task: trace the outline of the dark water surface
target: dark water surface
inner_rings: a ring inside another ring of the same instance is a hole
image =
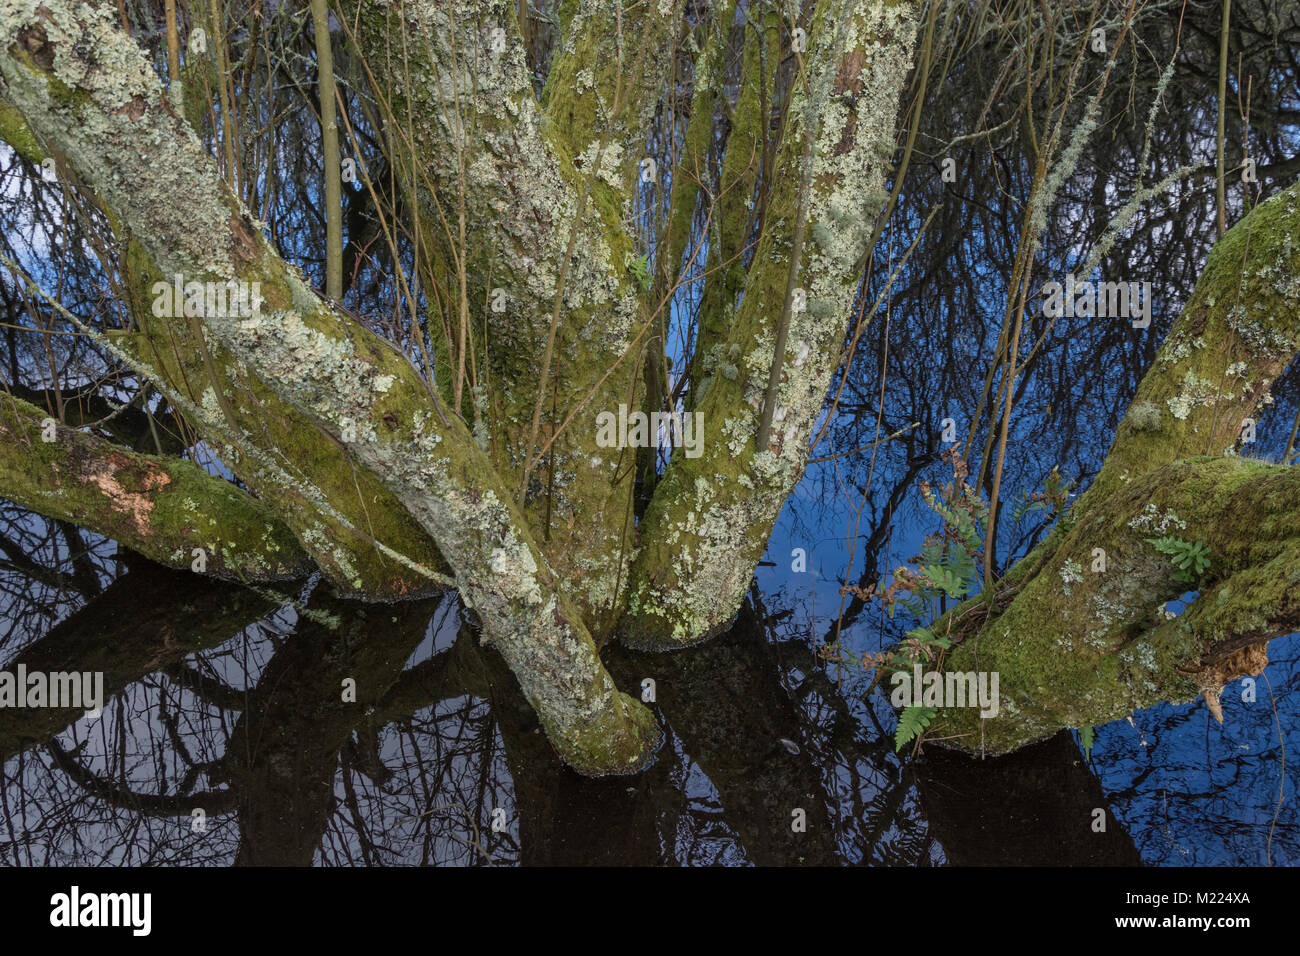
[[[1230,686],[1221,728],[1200,704],[1150,709],[1098,730],[1090,762],[1068,732],[1002,760],[981,761],[929,747],[919,760],[894,754],[892,709],[858,672],[829,670],[811,649],[828,619],[810,607],[822,586],[764,581],[781,575],[766,568],[730,633],[698,649],[675,655],[639,655],[607,647],[610,669],[625,689],[652,677],[667,741],[651,769],[632,778],[584,779],[562,768],[498,655],[479,646],[454,599],[388,606],[348,604],[311,589],[301,614],[290,605],[273,608],[257,594],[131,559],[101,564],[121,574],[50,627],[59,605],[13,617],[6,638],[6,668],[103,670],[110,702],[98,721],[51,709],[0,711],[2,854],[11,864],[684,864],[1264,864],[1295,864],[1300,854],[1294,787],[1299,761],[1296,640],[1277,640],[1255,704],[1243,704]],[[28,587],[75,598],[77,584],[67,577]],[[356,703],[341,701],[345,679],[356,681]],[[852,629],[860,646],[871,642],[868,624]],[[1092,828],[1098,807],[1106,814],[1105,832]],[[800,810],[806,830],[791,829]]]
[[[683,864],[1096,864],[1293,865],[1300,861],[1300,822],[1295,795],[1300,769],[1300,646],[1295,635],[1274,640],[1253,703],[1243,700],[1243,681],[1224,690],[1222,727],[1202,704],[1159,706],[1097,729],[1089,759],[1070,731],[1005,759],[980,761],[927,746],[920,759],[895,754],[893,708],[858,667],[830,664],[819,651],[830,644],[857,656],[896,643],[916,621],[840,591],[846,582],[865,589],[908,562],[939,523],[921,500],[920,481],[951,481],[942,422],[951,416],[964,440],[978,395],[977,356],[991,354],[995,327],[955,335],[950,327],[912,321],[885,325],[883,346],[846,380],[836,416],[779,522],[746,604],[729,633],[700,648],[670,656],[634,655],[613,644],[603,652],[620,686],[633,693],[652,678],[666,741],[653,766],[636,777],[588,781],[563,769],[498,655],[479,646],[455,599],[379,607],[345,603],[306,583],[292,599],[165,570],[119,553],[116,544],[0,501],[0,669],[104,671],[109,704],[98,721],[57,710],[0,709],[0,860],[15,864]],[[1081,491],[1101,464],[1118,421],[1176,310],[1172,302],[1146,334],[1117,323],[1080,322],[1046,345],[1017,403],[1005,468],[995,561],[1000,572],[1043,538],[1056,516],[1028,505],[1053,469]],[[1296,413],[1300,373],[1294,368],[1276,384],[1252,454],[1279,459]],[[972,463],[987,443],[987,424],[975,430]],[[343,702],[344,681],[355,681],[355,702]]]

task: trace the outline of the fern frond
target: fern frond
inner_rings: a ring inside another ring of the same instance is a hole
[[[950,598],[959,599],[965,596],[968,584],[950,567],[938,565],[927,565],[923,569],[930,580]]]
[[[1088,726],[1079,729],[1082,750],[1086,761],[1090,759],[1092,750],[1094,743],[1094,727]]]
[[[923,733],[937,713],[937,709],[933,707],[909,706],[902,709],[895,735],[897,753],[903,746]]]

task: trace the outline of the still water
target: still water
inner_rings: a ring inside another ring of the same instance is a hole
[[[732,630],[704,647],[674,655],[637,655],[609,645],[604,653],[620,686],[633,691],[651,678],[666,741],[652,768],[635,777],[588,780],[563,769],[498,655],[480,646],[455,598],[380,607],[341,602],[308,583],[292,602],[153,566],[100,541],[72,562],[51,560],[72,539],[53,534],[45,560],[56,573],[6,569],[11,614],[4,643],[5,669],[103,671],[108,702],[98,720],[56,708],[0,710],[0,857],[9,864],[354,865],[672,864],[676,865],[1293,864],[1300,860],[1300,827],[1294,795],[1299,755],[1296,636],[1275,641],[1256,703],[1242,703],[1238,684],[1225,691],[1222,727],[1199,704],[1151,709],[1098,729],[1089,760],[1069,731],[1010,757],[981,761],[928,746],[919,759],[895,754],[892,709],[865,674],[829,665],[815,653],[841,609],[837,583],[817,570],[844,542],[810,540],[810,571],[794,574],[777,558],[812,527],[796,521],[797,499]],[[891,632],[876,608],[864,607],[843,627],[846,647],[878,648]],[[10,511],[11,527],[31,532],[38,519]]]

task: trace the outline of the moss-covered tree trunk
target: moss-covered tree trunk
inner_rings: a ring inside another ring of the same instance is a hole
[[[817,4],[780,149],[763,233],[725,341],[711,346],[700,367],[709,374],[694,405],[708,436],[698,457],[675,455],[647,510],[620,633],[631,646],[662,649],[684,646],[721,632],[737,612],[780,510],[806,466],[811,435],[835,367],[874,222],[886,197],[883,188],[896,134],[898,103],[911,63],[918,8],[917,4],[824,0]],[[772,379],[777,387],[768,432],[761,434]]]
[[[397,173],[420,279],[438,290],[426,321],[434,349],[432,380],[353,315],[315,293],[231,192],[188,120],[174,110],[149,59],[105,0],[9,0],[0,7],[0,135],[28,160],[52,154],[98,207],[116,237],[132,330],[100,337],[103,350],[162,393],[245,487],[208,477],[175,456],[143,456],[66,420],[42,447],[30,443],[43,412],[14,398],[0,407],[0,493],[44,513],[81,523],[164,560],[211,534],[208,573],[272,579],[315,567],[344,595],[380,602],[454,586],[508,662],[556,749],[569,764],[590,774],[630,772],[648,761],[661,736],[649,710],[614,686],[596,644],[612,630],[634,647],[679,648],[718,633],[735,615],[782,506],[801,475],[860,283],[894,148],[897,114],[915,43],[919,0],[818,0],[796,47],[772,10],[747,26],[736,107],[724,109],[719,74],[735,8],[725,1],[704,12],[674,0],[562,4],[560,44],[539,98],[521,47],[516,5],[505,0],[342,0],[337,19],[380,102],[385,159]],[[1099,722],[1152,702],[1215,694],[1227,676],[1259,668],[1267,638],[1296,626],[1293,472],[1225,455],[1300,341],[1296,189],[1259,208],[1225,236],[1124,422],[1102,473],[1059,530],[986,597],[954,611],[952,669],[999,669],[1004,713],[979,727],[966,710],[940,715],[959,746],[1007,750],[1061,728]],[[697,458],[677,450],[638,526],[631,492],[638,448],[602,448],[596,416],[646,404],[642,370],[659,382],[666,291],[683,275],[694,223],[706,213],[711,220],[689,401],[704,433]],[[653,277],[639,258],[634,217],[665,172],[646,163],[651,119],[676,88],[681,40],[692,30],[707,38],[695,61],[694,114],[678,155]],[[248,314],[154,315],[153,284],[180,275],[185,281],[258,283],[262,300]],[[1175,621],[1156,610],[1184,586],[1147,539],[1164,534],[1205,542],[1213,557],[1198,601]],[[779,136],[770,127],[774,91],[792,86]],[[715,196],[699,186],[715,149],[723,148]],[[713,113],[730,112],[730,131],[720,136]],[[1106,551],[1106,571],[1092,573],[1096,550]]]
[[[944,663],[944,670],[998,672],[1001,713],[983,720],[976,708],[949,707],[933,723],[932,735],[958,748],[1001,754],[1049,736],[1064,727],[1090,727],[1161,702],[1186,702],[1202,695],[1216,717],[1224,683],[1263,670],[1269,640],[1300,628],[1300,469],[1241,457],[1243,432],[1267,400],[1270,386],[1300,346],[1300,188],[1299,183],[1257,207],[1219,240],[1191,297],[1140,385],[1098,477],[1048,538],[987,595],[968,601],[936,624],[935,630],[961,641]],[[1169,556],[1150,543],[1165,537],[1209,546],[1209,568],[1193,581],[1182,580]],[[1182,613],[1172,618],[1165,605],[1193,589],[1200,593]]]
[[[108,5],[22,2],[0,9],[0,94],[17,109],[36,138],[58,151],[133,239],[155,272],[191,281],[259,283],[262,299],[249,316],[227,311],[203,315],[201,339],[228,356],[238,372],[319,423],[353,466],[376,477],[436,543],[462,599],[481,617],[485,639],[495,644],[510,663],[558,750],[571,765],[591,773],[626,772],[643,765],[660,737],[649,711],[612,685],[581,615],[557,581],[519,509],[513,492],[460,418],[442,408],[410,361],[347,315],[320,299],[278,255],[220,177],[186,121],[172,111],[148,62]],[[236,426],[228,397],[209,387],[201,402],[186,408],[199,432],[217,434]],[[291,460],[281,479],[341,520],[364,529],[364,507],[350,506],[346,515],[304,477],[293,474]],[[240,452],[256,454],[268,470],[275,470],[283,453],[250,430],[242,430]],[[170,162],[156,162],[161,150]]]
[[[681,3],[625,3],[615,0],[575,6],[539,104],[524,61],[513,2],[345,3],[369,68],[390,92],[388,107],[404,136],[399,161],[423,223],[421,234],[436,251],[446,285],[462,296],[467,328],[449,328],[439,343],[436,377],[440,396],[475,423],[475,435],[518,502],[539,546],[588,626],[606,628],[615,616],[632,554],[631,488],[626,457],[598,446],[594,419],[599,412],[630,400],[644,346],[642,291],[633,273],[634,239],[627,225],[640,176],[647,124],[672,64],[668,49],[681,21]],[[479,367],[480,379],[509,385],[473,394],[457,388],[463,367]],[[393,39],[404,34],[410,38],[403,49]]]
[[[267,505],[187,460],[143,455],[90,434],[61,425],[45,412],[17,398],[0,394],[0,484],[7,498],[44,515],[74,522],[111,538],[166,566],[182,569],[201,568],[213,577],[250,582],[283,580],[307,576],[312,564],[294,536]]]
[[[0,10],[0,134],[28,159],[53,153],[95,200],[116,233],[136,331],[103,342],[107,351],[158,386],[252,491],[235,493],[213,478],[203,508],[233,494],[250,513],[268,509],[276,535],[295,537],[294,568],[307,554],[341,592],[377,600],[426,593],[429,582],[454,585],[505,657],[564,760],[588,773],[628,772],[644,764],[660,738],[648,710],[616,689],[598,658],[591,630],[613,625],[634,593],[628,635],[663,633],[679,644],[705,636],[733,613],[782,501],[801,470],[808,430],[839,340],[893,136],[894,118],[913,43],[915,5],[821,0],[799,68],[801,89],[776,174],[779,183],[763,238],[768,265],[754,272],[728,342],[749,356],[745,377],[704,406],[708,479],[672,477],[641,534],[644,559],[635,572],[629,450],[604,450],[597,441],[596,416],[625,403],[633,406],[656,304],[637,273],[630,219],[636,190],[659,175],[644,162],[647,125],[675,72],[675,47],[685,27],[681,3],[608,2],[563,8],[565,38],[538,102],[520,50],[514,5],[500,1],[342,5],[345,20],[383,97],[393,154],[433,280],[458,291],[460,320],[433,330],[438,374],[428,383],[405,356],[318,295],[282,260],[220,177],[187,121],[172,109],[149,62],[106,3],[20,0]],[[31,487],[51,456],[84,455],[102,439],[62,429],[66,443],[30,461],[17,441],[7,449],[19,461],[1,492],[149,549],[141,528],[118,519],[121,496],[71,510]],[[775,436],[758,469],[760,491],[747,479],[756,423],[752,389],[769,377],[796,219],[808,222],[810,241],[801,244],[800,304],[791,322]],[[179,275],[186,281],[259,283],[262,301],[252,314],[151,315],[152,284]],[[712,493],[708,514],[743,508],[752,532],[741,542],[709,536],[682,547],[681,528],[695,523],[699,480],[712,481],[736,441],[748,441],[746,462]],[[709,559],[730,583],[713,618],[679,613],[693,604]],[[739,143],[759,152],[758,80],[750,63]],[[178,461],[132,461],[151,474],[190,474]],[[751,189],[757,166],[732,162],[727,175]],[[667,582],[657,566],[667,547],[684,559]],[[482,369],[490,391],[467,391],[465,366]],[[758,42],[775,59],[775,23]],[[645,616],[653,601],[670,610],[670,620]],[[728,243],[739,244],[742,226],[727,224]],[[725,15],[710,29],[725,37]]]

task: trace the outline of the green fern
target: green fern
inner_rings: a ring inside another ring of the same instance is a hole
[[[1030,513],[1041,510],[1046,510],[1048,506],[1045,501],[1037,499],[1027,490],[1021,490],[1020,494],[1012,511],[1012,524],[1018,526],[1025,516]]]
[[[923,627],[918,627],[908,632],[907,637],[914,638],[927,645],[947,649],[951,648],[951,641],[946,637],[942,635],[936,635],[927,628]]]
[[[895,735],[896,747],[896,752],[909,742],[922,734],[929,725],[938,711],[935,707],[908,706],[902,709]]]
[[[905,608],[920,621],[934,616],[943,600],[960,600],[973,593],[979,582],[979,555],[983,538],[981,528],[988,518],[988,505],[962,480],[965,474],[964,469],[955,474],[956,480],[937,495],[926,483],[921,486],[924,502],[943,520],[942,532],[927,536],[915,561],[918,572],[908,586],[886,602],[886,609],[892,619],[896,604]],[[941,651],[952,648],[952,640],[923,626],[913,628],[880,665],[907,672],[918,661],[942,661]],[[895,733],[896,751],[921,737],[938,714],[938,707],[913,705],[902,708]]]
[[[951,649],[952,644],[950,639],[942,635],[936,635],[926,628],[914,628],[907,633],[906,637],[889,656],[889,660],[896,669],[903,671],[909,671],[912,665],[923,658],[928,661],[932,659],[935,651]]]
[[[1209,556],[1211,549],[1201,541],[1191,542],[1172,536],[1144,539],[1161,553],[1167,555],[1176,569],[1173,579],[1186,583],[1194,583],[1211,567]]]
[[[649,291],[651,280],[648,256],[644,256],[633,261],[628,265],[628,269],[632,274],[643,291]]]
[[[927,500],[928,506],[940,516],[948,530],[955,533],[966,550],[972,554],[978,551],[981,545],[976,519],[963,509],[950,507],[932,494]],[[978,510],[978,519],[983,520],[987,515],[987,506],[980,500],[977,504]]]
[[[1091,753],[1094,743],[1094,727],[1089,726],[1079,729],[1082,750],[1086,761],[1091,759]]]
[[[958,568],[951,565],[947,566],[930,564],[922,567],[928,578],[950,598],[957,599],[963,598],[966,594],[969,586],[969,581],[963,577]]]
[[[1045,480],[1041,492],[1031,493],[1027,490],[1022,490],[1012,512],[1013,526],[1018,526],[1024,517],[1033,512],[1040,511],[1048,511],[1056,515],[1067,528],[1072,525],[1072,520],[1067,517],[1069,498],[1074,484],[1062,476],[1058,467],[1053,468]]]

